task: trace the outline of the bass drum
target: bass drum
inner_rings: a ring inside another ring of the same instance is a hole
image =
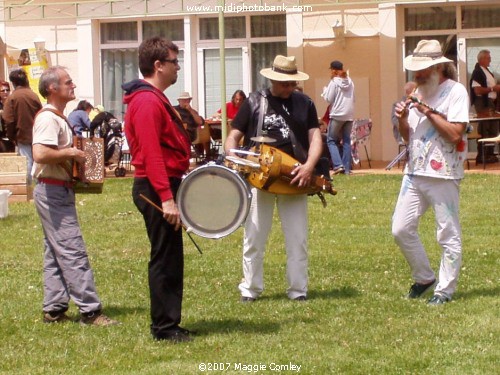
[[[242,225],[249,211],[251,199],[251,193],[247,184],[237,172],[224,166],[210,163],[195,169],[186,176],[181,183],[177,195],[177,203],[180,213],[181,219],[187,230],[205,238],[216,239],[224,237],[232,233]]]

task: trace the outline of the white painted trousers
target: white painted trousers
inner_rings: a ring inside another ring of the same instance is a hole
[[[442,249],[442,253],[440,265],[438,283],[435,289],[435,293],[451,298],[456,289],[462,258],[461,229],[459,221],[459,180],[448,180],[437,178],[404,175],[401,188],[392,221],[392,233],[411,269],[413,280],[418,283],[427,283],[435,279],[435,275],[430,265],[428,257],[419,237],[418,230],[419,220],[429,207],[434,208],[437,240]]]
[[[239,286],[242,296],[256,298],[264,291],[263,268],[264,255],[269,234],[271,230],[274,208],[276,203],[281,222],[281,226],[284,234],[287,259],[286,276],[288,283],[287,295],[291,300],[300,296],[306,296],[308,280],[308,260],[307,247],[308,225],[307,195],[276,195],[253,188],[252,192],[253,196],[249,213],[245,225],[243,252],[243,270],[244,278]]]

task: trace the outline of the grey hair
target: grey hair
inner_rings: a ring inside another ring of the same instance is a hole
[[[479,51],[477,57],[477,61],[478,61],[486,55],[489,55],[490,53],[490,51],[486,49],[484,49]]]
[[[59,71],[66,71],[66,68],[62,66],[53,66],[46,69],[42,74],[39,80],[39,92],[42,97],[47,98],[49,94],[49,89],[52,84],[57,90],[59,88],[59,84],[60,76]]]
[[[449,63],[444,63],[442,64],[443,66],[442,72],[444,77],[450,79],[454,81],[458,81],[458,76],[457,69],[454,63],[452,62],[447,62]]]

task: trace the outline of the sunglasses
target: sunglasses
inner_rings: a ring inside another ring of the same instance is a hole
[[[10,92],[10,89],[1,89],[0,92],[4,93],[9,92]]]

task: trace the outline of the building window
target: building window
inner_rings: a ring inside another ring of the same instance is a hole
[[[225,17],[224,20],[224,34],[225,39],[234,39],[245,38],[246,34],[246,26],[245,17]],[[200,40],[215,40],[219,39],[219,29],[218,18],[200,18]]]
[[[205,99],[206,116],[210,116],[221,108],[221,93],[220,58],[220,53],[219,49],[207,49],[204,51]],[[226,82],[226,97],[231,98],[234,92],[243,88],[243,77],[242,52],[241,48],[225,48],[225,60],[227,77]]]
[[[128,48],[126,49],[118,49],[102,50],[102,76],[103,104],[105,110],[111,113],[119,119],[123,119],[125,108],[123,102],[123,92],[121,85],[126,82],[138,78],[138,52],[137,48]]]
[[[487,28],[500,27],[500,5],[480,6],[476,5],[474,6],[462,6],[462,28],[466,29],[477,28]]]
[[[184,23],[182,19],[178,19],[174,20],[166,20],[144,21],[143,24],[143,39],[147,39],[152,37],[159,36],[174,41],[184,41]]]
[[[405,8],[405,31],[441,30],[445,30],[456,29],[456,7],[450,7],[428,6],[424,7]]]
[[[276,55],[287,55],[287,46],[285,41],[281,42],[253,43],[251,46],[252,87],[252,91],[256,91],[268,87],[268,80],[259,73],[261,69],[270,67]]]
[[[137,22],[118,22],[116,23],[105,23],[101,24],[101,44],[114,44],[123,43],[138,42],[138,31]]]
[[[280,15],[252,16],[251,19],[251,38],[270,37],[275,37],[286,36],[286,18],[285,14],[278,14]]]

